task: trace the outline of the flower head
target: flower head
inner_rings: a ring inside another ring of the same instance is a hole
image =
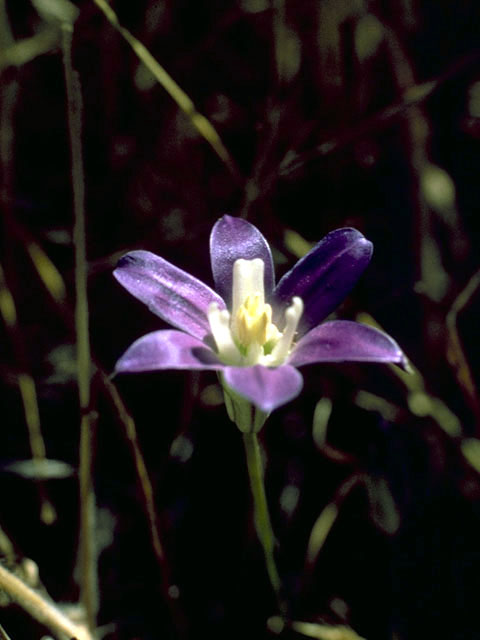
[[[116,279],[132,294],[147,305],[157,315],[177,329],[155,331],[140,338],[130,346],[116,364],[116,372],[135,372],[165,369],[210,369],[219,371],[225,390],[230,417],[234,409],[243,399],[266,414],[298,396],[304,380],[296,367],[311,363],[348,361],[355,362],[391,362],[405,366],[405,356],[392,338],[374,328],[354,322],[338,320],[322,322],[347,295],[370,261],[373,246],[359,231],[350,228],[338,229],[328,234],[275,285],[272,255],[268,244],[258,229],[243,219],[224,216],[214,225],[210,240],[210,253],[216,292],[202,282],[148,251],[133,251],[123,256],[114,272]],[[249,420],[234,419],[238,423],[247,424]]]

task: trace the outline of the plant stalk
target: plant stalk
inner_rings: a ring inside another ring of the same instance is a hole
[[[27,585],[19,578],[0,564],[0,588],[8,594],[12,600],[19,605],[36,620],[47,627],[59,638],[74,638],[77,640],[92,640],[92,637],[86,628],[80,626],[74,623],[68,618],[51,602]]]
[[[95,541],[95,502],[93,484],[93,456],[95,421],[91,405],[92,366],[90,348],[87,285],[86,234],[84,180],[82,142],[82,98],[78,75],[73,68],[72,59],[72,45],[73,25],[64,22],[61,27],[63,60],[67,99],[67,112],[70,143],[74,214],[75,220],[73,234],[75,250],[75,286],[76,296],[75,319],[79,400],[81,415],[79,463],[80,509],[80,536],[79,555],[80,577],[80,598],[85,610],[88,626],[91,631],[95,630],[98,601],[97,551]]]
[[[287,608],[282,596],[282,585],[275,559],[275,540],[269,512],[264,483],[264,474],[258,437],[255,432],[242,433],[245,450],[250,486],[253,499],[256,530],[263,549],[268,576],[276,599],[279,611],[284,617],[287,612]]]

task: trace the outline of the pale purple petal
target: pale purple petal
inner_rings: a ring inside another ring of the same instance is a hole
[[[264,271],[265,297],[269,298],[274,286],[274,272],[272,255],[268,243],[258,229],[246,220],[225,215],[217,221],[212,230],[210,238],[210,248],[212,271],[216,288],[229,307],[231,302],[233,278],[233,265],[236,260],[241,258],[249,260],[259,258],[263,260],[265,266]]]
[[[139,250],[130,252],[121,258],[114,272],[115,278],[133,295],[148,306],[151,311],[170,324],[198,338],[202,339],[210,333],[210,329],[207,317],[208,306],[213,302],[217,303],[220,308],[225,308],[225,303],[213,290],[199,280],[160,257],[148,251]]]
[[[342,301],[350,291],[368,264],[372,254],[372,244],[357,230],[350,228],[334,230],[326,236],[288,272],[282,278],[275,289],[275,296],[278,301],[289,304],[293,296],[299,296],[304,301],[304,311],[299,329],[301,335],[324,320]]]
[[[301,391],[303,384],[302,376],[293,366],[285,365],[275,368],[269,368],[259,365],[251,367],[226,367],[223,373],[224,380],[233,390],[266,413],[268,413],[285,404],[297,396]]]
[[[406,368],[407,360],[401,349],[390,336],[370,326],[350,321],[339,320],[324,323],[313,329],[301,339],[290,356],[288,361],[291,365],[300,366],[312,363],[327,362],[361,362],[394,363]]]
[[[212,350],[199,340],[185,333],[174,330],[164,330],[150,333],[143,336],[132,344],[117,362],[115,368],[115,372],[138,372],[171,369],[221,369],[225,366],[220,363]]]

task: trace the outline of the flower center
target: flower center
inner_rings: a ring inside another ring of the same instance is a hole
[[[260,294],[250,294],[238,310],[236,316],[236,327],[237,337],[240,344],[246,347],[252,343],[256,343],[263,346],[267,341],[269,330],[276,329],[275,325],[271,322],[272,312],[270,305],[262,303]]]
[[[252,260],[240,259],[234,262],[233,271],[232,311],[220,310],[216,303],[212,303],[208,311],[208,318],[212,334],[215,340],[219,356],[225,363],[237,366],[251,366],[255,364],[262,364],[266,366],[276,366],[282,363],[291,351],[293,340],[303,309],[303,302],[299,297],[293,297],[291,305],[285,310],[285,326],[282,333],[272,321],[272,307],[264,301],[264,262],[259,258]]]

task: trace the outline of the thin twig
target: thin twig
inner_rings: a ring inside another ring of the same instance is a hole
[[[458,327],[458,316],[464,310],[480,287],[480,269],[471,278],[465,287],[454,301],[446,317],[446,323],[449,334],[448,357],[448,361],[454,368],[457,379],[461,388],[464,392],[475,414],[480,429],[480,403],[476,387],[468,361],[462,346],[462,341],[459,334]]]
[[[117,389],[104,372],[100,371],[100,380],[116,413],[118,419],[123,428],[126,437],[131,450],[138,482],[141,491],[144,511],[148,522],[152,546],[153,550],[161,569],[161,587],[163,596],[168,606],[177,631],[181,637],[186,636],[186,619],[182,612],[178,599],[178,590],[171,581],[171,573],[161,538],[158,520],[155,505],[153,488],[137,436],[136,425],[124,404],[122,399]]]
[[[405,111],[420,105],[448,81],[454,78],[472,64],[479,62],[480,54],[478,51],[461,58],[453,64],[441,75],[428,81],[410,86],[401,95],[399,99],[384,109],[365,119],[343,132],[323,142],[311,150],[304,153],[298,154],[290,150],[284,157],[280,164],[278,171],[281,176],[288,176],[307,164],[340,150],[373,132],[377,133],[383,128],[389,125],[398,117],[404,115]]]
[[[153,549],[160,564],[163,568],[165,561],[165,554],[160,537],[154,501],[153,490],[148,472],[138,440],[134,421],[128,412],[115,386],[111,383],[106,374],[102,373],[101,376],[102,383],[116,412],[118,418],[124,429],[132,453],[138,480],[142,493],[145,512],[148,520]]]

